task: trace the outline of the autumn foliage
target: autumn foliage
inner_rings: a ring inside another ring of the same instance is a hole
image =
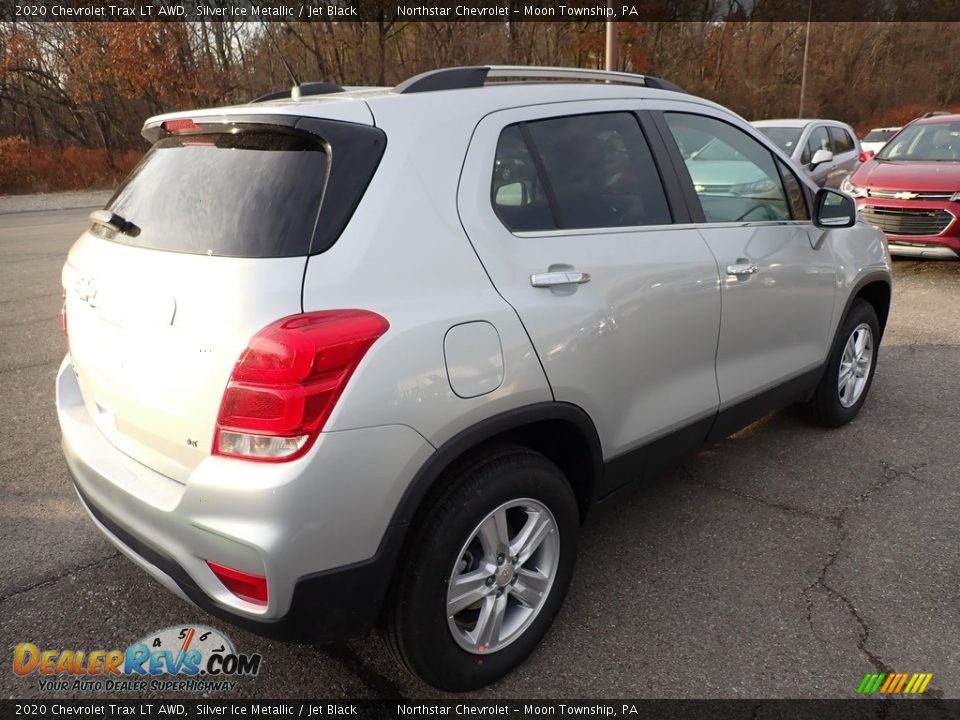
[[[251,23],[224,21],[144,23],[26,22],[0,23],[0,193],[114,184],[146,146],[139,133],[145,117],[168,111],[245,102],[298,81],[325,80],[347,85],[392,85],[419,72],[445,66],[484,64],[520,64],[602,68],[605,63],[604,22],[410,22],[384,16],[371,22]],[[805,117],[828,117],[848,122],[861,132],[875,126],[898,125],[929,110],[960,109],[960,35],[950,23],[813,22],[774,22],[740,21],[734,22],[619,22],[618,70],[661,76],[694,93],[730,107],[748,119],[797,116],[801,111],[804,46],[809,48],[802,112]],[[696,0],[708,17],[731,4],[725,0]]]
[[[88,189],[110,189],[123,179],[138,162],[143,153],[136,151],[126,151],[112,155],[106,149],[86,148],[72,146],[61,148],[35,145],[21,136],[0,137],[0,194],[7,194]]]

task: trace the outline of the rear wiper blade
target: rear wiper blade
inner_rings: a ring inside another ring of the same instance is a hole
[[[91,213],[89,218],[94,224],[103,226],[132,237],[137,237],[140,233],[140,229],[138,226],[119,215],[107,210],[98,210]]]

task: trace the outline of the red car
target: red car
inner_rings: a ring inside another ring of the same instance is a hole
[[[857,198],[860,218],[885,232],[891,254],[924,257],[957,259],[960,255],[960,133],[960,114],[922,118],[909,123],[871,159],[864,163],[842,183],[841,189]]]

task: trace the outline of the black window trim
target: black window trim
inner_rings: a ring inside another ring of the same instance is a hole
[[[501,135],[508,128],[518,126],[547,197],[555,228],[517,231],[507,226],[496,212],[491,195],[491,209],[500,224],[515,237],[531,238],[555,235],[573,236],[628,232],[641,228],[660,228],[692,223],[688,209],[679,192],[680,184],[674,174],[665,172],[666,157],[662,151],[662,136],[652,134],[657,129],[644,117],[649,111],[624,108],[599,111],[571,112],[555,115],[547,115],[514,122],[509,122],[501,127],[497,136],[497,147]],[[538,149],[526,126],[531,123],[566,118],[612,114],[625,114],[632,115],[649,150],[666,200],[671,219],[670,223],[643,225],[606,226],[575,228],[559,228],[557,202],[551,182],[547,174]]]
[[[644,110],[643,112],[649,117],[650,123],[657,131],[659,136],[659,146],[673,170],[672,174],[676,183],[677,199],[682,203],[691,224],[706,224],[706,219],[700,201],[694,189],[694,184],[674,138],[666,122],[664,110]]]
[[[840,129],[835,126],[831,125],[827,125],[826,127],[830,144],[831,150],[835,156],[840,155],[841,151],[835,141],[834,132],[832,132]]]
[[[787,205],[790,211],[791,219],[794,222],[806,224],[812,224],[812,206],[813,198],[808,186],[790,166],[788,162],[773,154],[775,165],[780,176],[784,189],[785,194],[787,194]],[[789,196],[785,185],[784,172],[790,172],[800,187],[803,196],[808,218],[804,219],[795,217],[793,207],[789,200]]]
[[[545,167],[538,147],[534,141],[527,126],[528,122],[524,121],[516,124],[533,163],[539,180],[544,190],[549,205],[553,223],[553,230],[559,230],[559,208],[553,186]],[[501,130],[501,134],[510,126],[506,126]],[[498,137],[498,148],[499,146],[499,135]]]
[[[674,225],[692,224],[694,220],[689,204],[683,193],[683,186],[678,176],[662,134],[656,122],[653,111],[647,110],[637,110],[633,113],[636,117],[650,149],[653,160],[659,174]]]

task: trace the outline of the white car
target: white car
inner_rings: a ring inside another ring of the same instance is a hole
[[[902,129],[902,126],[884,127],[871,129],[859,142],[864,153],[870,153],[875,154],[881,150],[887,143],[891,139]]]

